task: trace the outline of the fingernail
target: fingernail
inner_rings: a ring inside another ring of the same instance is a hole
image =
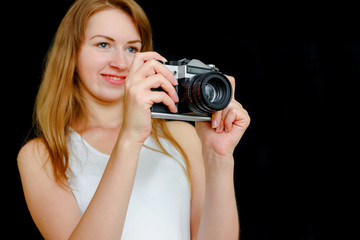
[[[178,85],[178,81],[175,77],[173,80],[173,82],[176,84],[174,85]]]
[[[218,121],[214,120],[212,122],[212,128],[216,128],[217,124],[217,122]]]

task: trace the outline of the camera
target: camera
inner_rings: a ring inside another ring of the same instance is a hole
[[[177,103],[178,113],[171,113],[166,105],[162,103],[155,103],[151,108],[151,112],[152,118],[156,118],[187,121],[210,121],[213,112],[222,110],[228,106],[232,98],[232,86],[228,79],[213,65],[208,65],[196,59],[183,59],[176,61],[171,61],[163,63],[174,75],[178,81],[178,85],[174,86],[179,98],[179,102]],[[155,89],[151,89],[154,91],[163,91],[162,87]]]

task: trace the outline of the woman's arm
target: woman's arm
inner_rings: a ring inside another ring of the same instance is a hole
[[[202,151],[201,142],[196,132],[194,127],[190,124],[185,122],[175,121],[168,121],[167,126],[171,134],[178,143],[184,150],[190,162],[191,172],[191,213],[190,217],[191,233],[191,239],[197,239],[197,234],[199,227],[204,203],[205,193],[205,174],[204,163],[202,155]]]
[[[218,159],[217,156],[209,156],[202,152],[202,144],[193,126],[184,122],[171,121],[167,123],[169,130],[176,140],[184,150],[190,160],[192,185],[191,212],[191,233],[192,239],[237,239],[239,231],[239,226],[233,180],[233,159],[224,159],[224,164],[216,164]]]
[[[112,153],[96,192],[88,207],[70,238],[71,239],[120,239],[122,234],[123,227],[132,190],[134,183],[139,155],[142,144],[135,141],[125,134],[121,134]]]
[[[62,187],[56,182],[53,174],[51,162],[47,160],[49,156],[44,143],[39,139],[34,139],[26,144],[19,152],[17,161],[25,197],[30,213],[37,227],[45,239],[68,239],[81,218],[81,214],[74,197],[71,191]]]
[[[204,155],[205,163],[206,177],[204,205],[203,207],[200,225],[198,231],[198,235],[197,239],[232,239],[237,240],[239,235],[239,228],[238,213],[236,203],[233,179],[233,158],[219,160],[216,156]],[[224,161],[224,163],[220,163],[217,161]]]
[[[82,217],[76,202],[70,190],[64,189],[55,182],[50,161],[46,161],[48,155],[44,145],[40,140],[34,140],[25,145],[20,152],[18,158],[18,165],[21,177],[26,200],[31,214],[35,223],[45,239],[120,239],[128,205],[134,181],[136,171],[138,156],[142,145],[132,140],[125,134],[119,138],[117,146],[112,154],[96,192],[83,216]]]
[[[239,233],[239,224],[233,180],[234,166],[233,152],[249,124],[250,119],[247,113],[234,98],[227,108],[220,112],[213,114],[212,122],[196,122],[196,132],[193,127],[186,123],[174,122],[169,122],[169,129],[174,137],[184,149],[190,161],[192,178],[191,229],[192,239],[238,239]],[[234,78],[228,77],[234,87],[235,83]]]
[[[196,129],[202,142],[202,147],[205,170],[206,181],[204,207],[202,212],[202,216],[198,234],[198,239],[238,239],[239,231],[239,226],[233,181],[234,165],[233,151],[243,135],[250,122],[248,114],[239,103],[233,100],[229,106],[224,110],[213,115],[213,119],[212,123],[197,123]]]
[[[153,104],[161,102],[168,106],[174,113],[176,110],[175,101],[178,101],[174,86],[176,83],[172,73],[162,64],[156,60],[166,60],[156,52],[144,52],[136,55],[132,63],[129,74],[126,78],[124,96],[124,113],[123,123],[116,143],[97,190],[93,198],[70,239],[120,239],[121,237],[128,207],[134,183],[140,151],[145,141],[151,133],[151,114],[150,109]],[[167,92],[155,92],[151,90],[160,86]]]
[[[172,86],[176,84],[172,73],[164,66],[156,60],[165,60],[160,55],[154,52],[138,53],[127,77],[124,102],[125,108],[123,123],[118,138],[98,187],[88,207],[82,217],[71,192],[58,185],[54,179],[51,163],[47,160],[49,155],[43,143],[39,140],[32,141],[25,145],[18,155],[18,164],[27,203],[31,214],[40,231],[46,239],[120,239],[134,182],[140,150],[144,142],[151,133],[151,115],[150,108],[154,102],[162,102],[169,107],[172,111],[176,111],[175,103],[177,94]],[[154,92],[150,90],[161,86],[167,90],[167,94],[163,92]]]

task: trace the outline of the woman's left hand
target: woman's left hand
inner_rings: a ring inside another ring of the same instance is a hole
[[[240,140],[250,123],[250,118],[247,112],[240,103],[235,100],[233,95],[232,100],[228,107],[221,111],[213,113],[211,122],[196,122],[196,130],[202,142],[204,154],[214,154],[221,158],[225,158],[232,157],[233,152],[236,146]],[[235,80],[233,77],[227,76],[232,85],[233,89],[235,89]]]

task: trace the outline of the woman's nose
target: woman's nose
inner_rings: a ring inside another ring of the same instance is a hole
[[[128,68],[128,64],[127,59],[125,55],[124,51],[118,50],[120,51],[114,51],[112,54],[110,61],[110,66],[114,68],[116,68],[120,70],[123,70]]]

